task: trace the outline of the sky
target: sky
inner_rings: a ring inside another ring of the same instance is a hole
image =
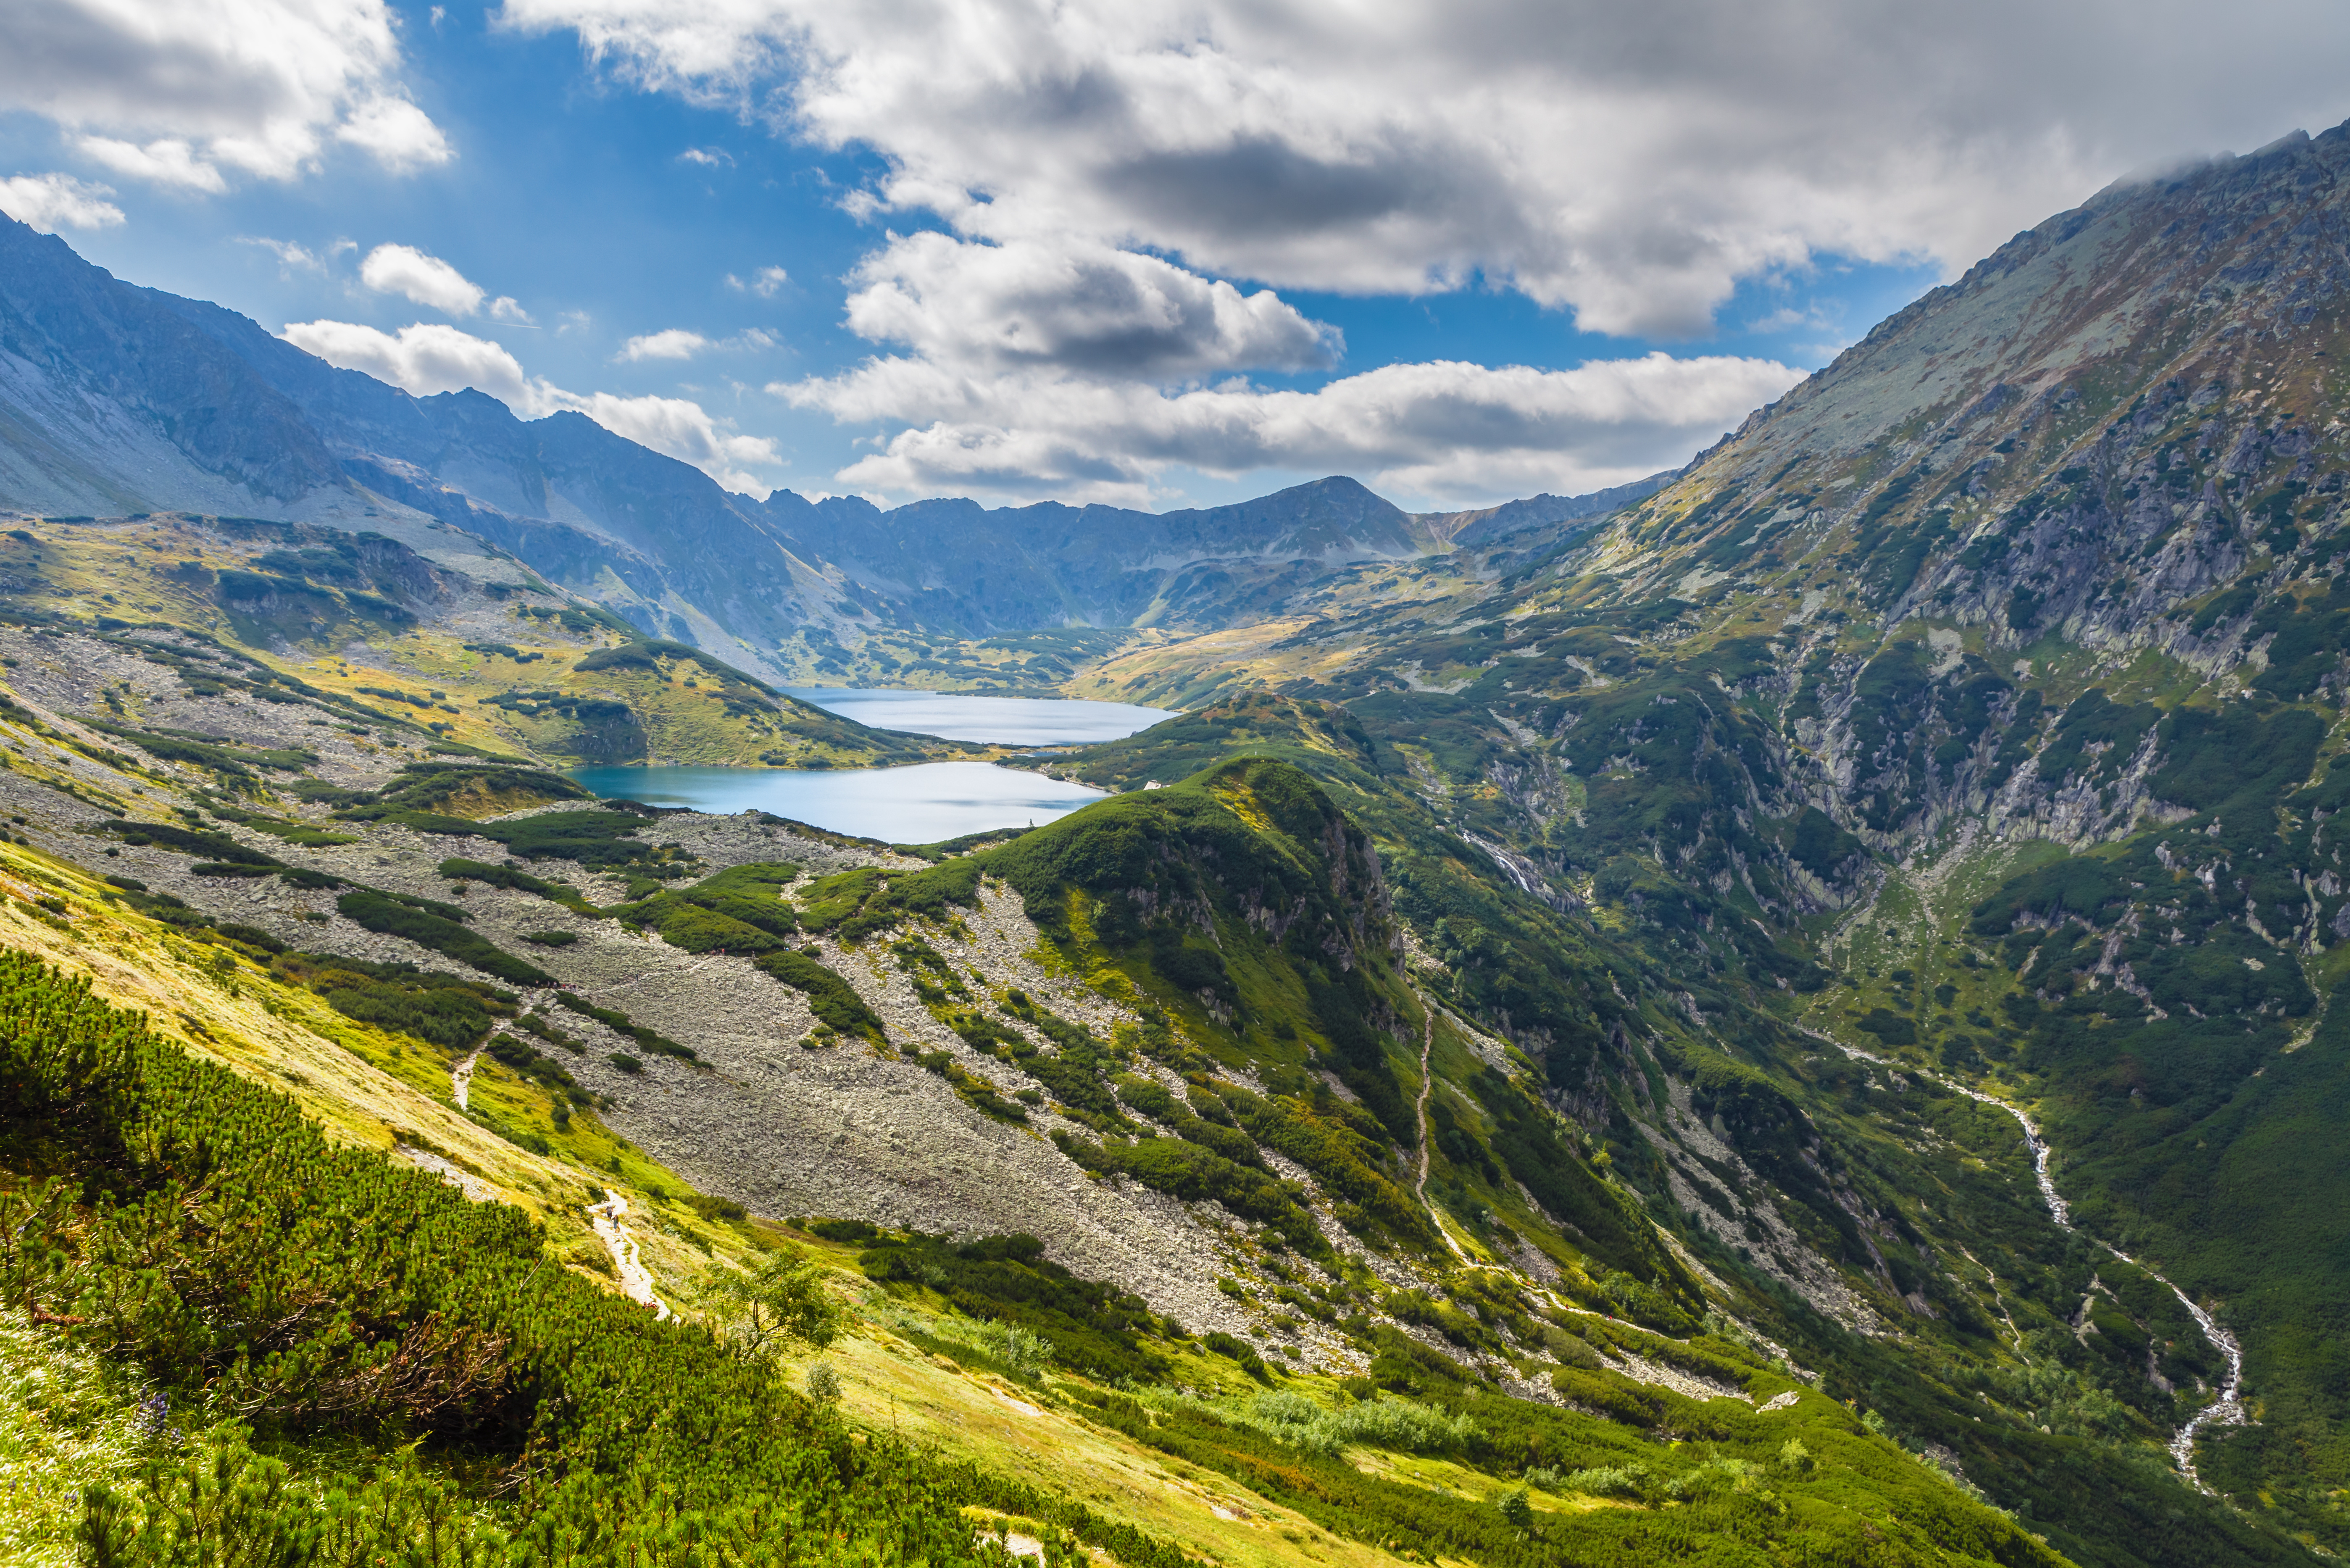
[[[1342,472],[1418,511],[1589,491],[1679,465],[1921,293],[2103,186],[2350,118],[2350,12],[2335,0],[2238,0],[2222,28],[2199,0],[1993,0],[1939,8],[1877,0],[525,0],[430,5],[376,0],[14,0],[0,11],[0,206],[129,281],[225,304],[311,352],[426,394],[472,385],[532,419],[571,408],[744,492],[1207,505]]]

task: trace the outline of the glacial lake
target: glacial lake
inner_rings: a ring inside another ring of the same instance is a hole
[[[655,805],[684,806],[717,815],[755,809],[844,834],[908,844],[932,843],[985,830],[1043,824],[1104,797],[1103,792],[987,763],[951,762],[879,769],[810,771],[685,766],[574,769],[570,776],[600,798],[627,798]]]
[[[574,770],[570,775],[595,794],[725,815],[756,809],[837,832],[906,844],[936,842],[985,830],[1046,823],[1104,796],[1101,791],[983,762],[948,762],[880,769],[794,770],[715,767],[611,767]],[[1024,745],[1086,743],[1121,738],[1171,716],[1163,711],[1132,705],[1063,700],[998,698],[930,691],[798,687],[791,694],[869,727],[980,742]]]
[[[912,690],[788,687],[789,694],[868,727],[967,742],[1012,745],[1093,744],[1135,733],[1172,715],[1167,711],[1128,704],[1073,700],[994,697]]]

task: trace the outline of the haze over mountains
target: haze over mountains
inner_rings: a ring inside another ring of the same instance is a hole
[[[390,504],[464,527],[655,633],[698,643],[765,669],[768,650],[811,629],[856,641],[868,621],[969,639],[1066,625],[1202,627],[1245,613],[1244,601],[1277,601],[1339,566],[1586,517],[1653,488],[1654,481],[1583,498],[1540,497],[1471,513],[1412,516],[1347,480],[1329,480],[1238,505],[1159,514],[1049,504],[993,511],[968,501],[928,501],[886,512],[853,496],[812,503],[785,490],[757,502],[569,411],[525,421],[478,391],[417,398],[359,372],[335,368],[221,307],[125,285],[78,259],[62,241],[0,217],[0,291],[6,376],[0,389],[0,505],[38,515],[181,509],[355,524]]]

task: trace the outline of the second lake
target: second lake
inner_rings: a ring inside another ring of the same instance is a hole
[[[785,689],[794,696],[868,727],[974,742],[1015,745],[1088,744],[1117,739],[1139,732],[1172,715],[1167,711],[1128,704],[1072,700],[993,697],[912,690],[798,687]]]

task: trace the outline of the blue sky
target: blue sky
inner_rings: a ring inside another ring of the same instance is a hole
[[[1244,9],[1037,8],[1004,0],[922,0],[899,9],[683,0],[522,0],[432,8],[362,0],[207,0],[213,30],[125,41],[119,81],[0,80],[0,193],[124,279],[222,302],[329,357],[427,390],[467,378],[533,416],[572,406],[750,490],[1109,499],[1159,507],[1232,499],[1335,470],[1419,508],[1595,487],[1677,462],[1925,289],[2123,170],[2285,130],[2278,107],[2339,118],[2323,70],[2179,124],[2072,93],[2060,115],[1993,71],[1824,102],[1821,84],[1865,66],[1851,40],[1733,39],[1655,71],[1653,42],[1609,13],[1562,39],[1555,7],[1487,6],[1465,44],[1449,8],[1396,5],[1389,37],[1333,36]],[[121,89],[195,60],[263,109]],[[31,0],[10,28],[52,25],[103,38],[109,17],[78,0]],[[2178,54],[2144,72],[2210,81],[2214,61]]]

